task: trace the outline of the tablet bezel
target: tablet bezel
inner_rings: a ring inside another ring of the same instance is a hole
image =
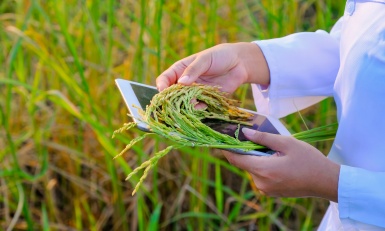
[[[137,107],[141,107],[141,105],[134,91],[131,86],[131,84],[133,84],[156,90],[157,90],[157,88],[152,86],[135,82],[122,79],[116,79],[115,82],[120,92],[123,97],[125,103],[128,108],[131,115],[138,128],[143,131],[148,132],[150,131],[150,129],[146,123],[145,123],[141,120],[141,116]],[[145,112],[145,108],[141,108],[144,110]]]

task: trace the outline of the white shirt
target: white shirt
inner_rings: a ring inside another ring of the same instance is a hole
[[[278,117],[282,117],[301,109],[321,100],[326,96],[333,96],[336,102],[339,127],[335,140],[328,157],[335,162],[341,164],[338,189],[338,204],[332,202],[318,230],[385,230],[385,0],[348,0],[346,6],[344,15],[336,24],[330,33],[323,31],[299,33],[276,39],[255,41],[261,47],[269,66],[271,79],[269,87],[265,90],[257,85],[253,85],[254,98],[258,111]]]

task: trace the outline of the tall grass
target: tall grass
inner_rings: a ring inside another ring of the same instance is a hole
[[[13,230],[229,230],[312,230],[319,222],[328,202],[317,199],[268,198],[260,195],[246,173],[228,164],[217,150],[184,148],[167,156],[151,174],[140,191],[134,197],[130,195],[139,178],[135,177],[128,182],[124,181],[125,176],[150,155],[171,143],[152,137],[137,145],[124,158],[112,159],[129,140],[137,136],[139,131],[119,136],[117,140],[111,140],[112,131],[128,120],[126,109],[113,81],[116,77],[152,84],[159,73],[180,58],[222,42],[250,41],[281,36],[298,31],[313,31],[320,28],[328,30],[342,13],[344,1],[318,0],[303,1],[299,0],[279,1],[267,0],[253,1],[217,0],[204,2],[195,0],[179,1],[113,1],[89,1],[1,0],[0,6],[0,229]],[[317,106],[302,112],[303,120],[297,114],[288,117],[284,120],[292,131],[302,131],[307,126],[314,127],[334,121],[335,112],[332,100],[326,100]],[[244,86],[234,95],[242,100],[244,107],[253,108],[249,86]],[[331,143],[318,145],[326,153]]]

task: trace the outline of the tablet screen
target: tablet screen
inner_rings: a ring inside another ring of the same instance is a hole
[[[153,88],[144,87],[139,85],[134,84],[130,84],[135,94],[136,95],[142,109],[145,110],[147,105],[149,105],[151,100],[152,99],[154,95],[158,93],[158,90],[157,90]]]
[[[242,132],[242,128],[245,127],[260,131],[265,132],[276,134],[280,134],[277,130],[269,120],[269,119],[262,115],[254,114],[253,118],[249,121],[248,122],[252,124],[252,126],[242,125],[240,125],[240,129],[239,133],[238,138],[241,141],[246,141],[249,139],[246,139],[246,138]],[[238,128],[238,124],[226,122],[226,121],[211,119],[204,119],[202,122],[214,130],[223,134],[226,134],[233,137],[235,133]]]

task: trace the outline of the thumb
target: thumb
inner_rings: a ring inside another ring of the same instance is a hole
[[[246,138],[255,143],[258,144],[265,146],[271,149],[279,152],[284,150],[286,146],[287,149],[288,142],[288,138],[290,137],[286,137],[281,135],[273,134],[265,132],[262,132],[247,128],[243,128],[242,131],[246,137]]]
[[[195,82],[198,78],[199,77],[207,72],[210,68],[212,61],[212,56],[209,54],[202,54],[197,56],[195,60],[188,65],[184,71],[181,76],[182,77],[178,79],[178,83],[186,85],[189,85]]]

